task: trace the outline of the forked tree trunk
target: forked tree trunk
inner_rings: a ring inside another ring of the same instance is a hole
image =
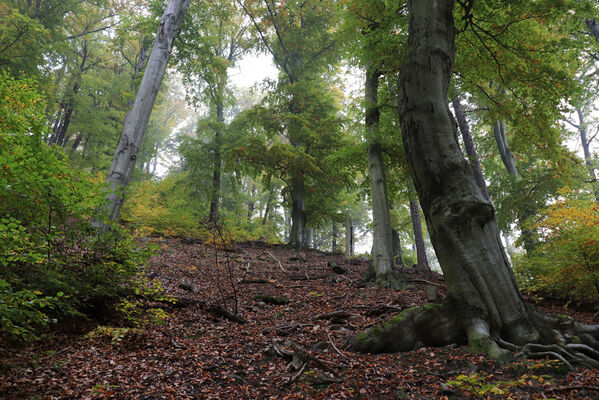
[[[367,278],[373,278],[377,283],[387,286],[398,286],[398,281],[393,268],[393,246],[391,222],[382,154],[382,145],[373,139],[367,149],[368,170],[370,183],[373,219],[373,250],[372,271]],[[366,74],[365,89],[365,96],[366,108],[365,123],[367,131],[374,133],[378,130],[379,121],[378,90],[378,84],[380,73],[368,70]]]
[[[426,220],[430,237],[444,273],[448,295],[444,305],[430,305],[406,311],[379,327],[372,328],[351,339],[353,349],[372,352],[403,351],[424,345],[444,345],[467,340],[494,358],[507,360],[512,354],[500,347],[492,338],[500,338],[518,344],[533,341],[546,343],[563,341],[567,336],[556,337],[559,322],[539,313],[524,303],[500,240],[492,205],[484,197],[461,150],[455,135],[455,126],[447,104],[447,91],[454,59],[454,39],[455,33],[453,7],[454,0],[409,0],[409,52],[402,70],[400,116],[405,151],[409,166]],[[571,323],[590,338],[589,343],[598,344],[599,326],[587,327]]]
[[[125,195],[125,190],[131,179],[137,157],[138,150],[141,146],[148,124],[151,113],[171,54],[173,43],[178,33],[188,7],[191,0],[169,0],[158,30],[147,66],[131,110],[126,114],[123,129],[107,179],[110,186],[105,213],[108,219],[114,221],[118,220]]]

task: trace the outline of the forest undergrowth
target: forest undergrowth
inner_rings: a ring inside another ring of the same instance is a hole
[[[367,267],[367,260],[345,259],[342,255],[307,250],[300,253],[287,247],[253,243],[230,244],[226,247],[190,240],[150,238],[160,249],[150,260],[145,273],[149,279],[160,282],[173,301],[145,303],[147,309],[163,309],[166,314],[155,324],[135,326],[124,320],[114,320],[85,332],[49,332],[43,341],[17,346],[0,345],[0,397],[7,399],[268,399],[449,399],[472,398],[499,399],[568,399],[599,398],[599,369],[569,369],[558,362],[547,360],[519,360],[507,365],[501,365],[462,346],[423,348],[408,353],[373,355],[352,353],[344,349],[348,338],[413,306],[441,302],[446,294],[442,275],[421,275],[406,271],[412,289],[396,290],[363,284],[360,279]],[[585,323],[593,323],[593,305],[576,305],[544,299],[534,303],[542,311],[569,315]]]

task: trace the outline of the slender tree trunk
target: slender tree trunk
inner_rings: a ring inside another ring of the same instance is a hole
[[[216,224],[218,220],[221,184],[221,173],[222,165],[221,146],[222,136],[221,127],[224,122],[224,108],[222,100],[217,105],[217,119],[219,126],[215,132],[214,143],[215,149],[214,148],[213,174],[211,200],[209,217],[212,224]]]
[[[285,223],[284,224],[284,238],[286,242],[290,242],[290,236],[291,238],[290,231],[291,223],[291,219],[286,209],[284,212],[285,215],[284,216]]]
[[[397,230],[393,229],[392,231],[393,251],[393,255],[394,265],[398,266],[403,267],[405,266],[402,259],[403,255],[399,234]]]
[[[261,225],[266,225],[267,222],[269,217],[270,211],[274,197],[274,188],[270,188],[265,207],[264,213],[262,218]]]
[[[426,253],[426,249],[421,221],[420,216],[418,201],[414,199],[409,201],[412,224],[417,256],[417,270],[427,273],[430,273],[431,271]]]
[[[409,0],[410,19],[409,30],[409,43],[411,50],[403,67],[400,85],[401,90],[400,115],[404,146],[413,179],[427,223],[429,234],[445,276],[448,294],[448,304],[458,311],[457,317],[470,341],[490,339],[490,335],[498,335],[519,343],[536,338],[538,334],[529,321],[526,307],[516,285],[514,276],[501,243],[492,206],[482,193],[454,135],[454,125],[446,100],[454,57],[454,29],[453,0]],[[495,355],[500,358],[504,352]]]
[[[153,107],[171,54],[173,43],[178,33],[188,7],[191,0],[169,0],[158,30],[150,57],[132,108],[125,117],[123,129],[107,179],[110,186],[106,211],[106,216],[110,220],[114,221],[118,220],[125,195],[125,190],[131,179],[137,157],[138,151],[142,143]]]
[[[509,147],[506,131],[504,123],[498,121],[494,127],[494,135],[500,154],[502,161],[508,172],[514,179],[516,183],[521,179],[515,163],[515,158]],[[518,225],[521,232],[525,250],[529,253],[536,247],[536,233],[530,228],[526,227],[526,220],[535,213],[527,207],[524,207],[518,211]]]
[[[67,100],[62,102],[64,108],[62,113],[61,118],[59,123],[55,125],[55,130],[52,136],[49,141],[50,144],[54,144],[63,147],[67,144],[65,139],[67,131],[71,121],[72,115],[74,111],[74,101],[80,87],[79,82],[75,82],[70,92],[67,96]]]
[[[71,154],[75,152],[81,143],[81,142],[83,138],[83,133],[81,132],[79,132],[76,137],[71,148],[70,152]]]
[[[377,283],[386,284],[390,283],[397,284],[397,279],[394,274],[393,263],[393,247],[391,223],[381,144],[374,139],[368,146],[367,151],[373,218],[373,243],[375,243],[373,255],[373,261],[374,277]],[[378,102],[378,84],[380,73],[368,69],[366,74],[365,89],[365,96],[366,108],[365,123],[367,131],[375,135],[378,128],[380,116]]]
[[[337,229],[337,225],[333,220],[332,225],[332,235],[331,250],[334,254],[336,252],[337,248],[337,240],[338,234]]]
[[[255,186],[251,185],[250,193],[250,197],[248,202],[247,223],[250,223],[255,209],[255,204],[254,197],[256,190]]]
[[[292,224],[290,232],[290,244],[295,247],[304,247],[306,244],[306,226],[307,220],[305,204],[305,189],[303,177],[297,177],[292,179],[292,189],[291,193],[292,199],[292,209],[291,216]]]
[[[581,109],[577,108],[576,110],[578,115],[579,121],[578,128],[586,166],[590,176],[590,180],[596,201],[599,202],[599,189],[597,186],[597,178],[594,166],[592,162],[592,157],[590,151],[590,140],[587,139],[586,125],[584,121],[584,116]]]
[[[350,258],[354,253],[354,230],[349,210],[346,210],[345,227],[345,257]]]
[[[486,200],[490,200],[482,170],[470,131],[469,125],[465,117],[461,102],[459,97],[454,97],[452,100],[454,110],[458,124],[464,143],[470,166],[472,167],[475,178]]]

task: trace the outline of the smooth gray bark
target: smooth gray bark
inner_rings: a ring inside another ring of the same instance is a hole
[[[409,0],[409,42],[410,50],[403,68],[400,83],[400,117],[405,150],[410,170],[426,220],[430,237],[445,276],[448,294],[447,302],[456,310],[456,316],[471,342],[497,335],[519,343],[536,338],[537,334],[527,319],[527,308],[517,288],[516,281],[501,243],[492,205],[483,195],[455,136],[454,124],[446,99],[455,53],[454,42],[455,32],[452,0]]]
[[[413,230],[417,256],[417,270],[423,272],[430,273],[431,271],[426,253],[426,249],[421,221],[420,216],[418,201],[414,199],[409,202]]]
[[[118,220],[125,195],[125,190],[131,179],[135,165],[138,151],[144,138],[152,110],[171,54],[173,43],[179,31],[186,12],[191,0],[169,0],[158,30],[145,72],[132,107],[125,117],[123,129],[107,179],[110,186],[106,211],[108,219],[114,221]]]
[[[382,155],[382,145],[373,139],[367,149],[367,156],[373,217],[373,243],[375,244],[373,254],[373,263],[375,279],[378,283],[396,280],[393,268],[393,249],[392,232],[386,181]],[[378,129],[380,116],[378,102],[378,84],[380,73],[369,70],[366,74],[365,89],[365,98],[366,108],[365,123],[367,132],[375,133]]]
[[[458,97],[453,97],[452,103],[461,135],[464,143],[470,166],[472,167],[475,178],[484,197],[488,200],[490,199],[483,174],[479,159],[470,131],[469,125],[464,113],[460,98]]]

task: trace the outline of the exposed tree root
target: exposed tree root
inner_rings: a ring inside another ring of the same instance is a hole
[[[381,325],[372,327],[353,337],[349,341],[350,348],[358,352],[379,353],[407,351],[424,346],[442,346],[454,343],[461,344],[467,343],[472,351],[484,353],[490,358],[506,364],[514,358],[549,358],[558,360],[569,368],[579,365],[591,368],[599,368],[599,325],[584,325],[566,316],[551,316],[543,314],[530,307],[528,311],[529,319],[520,326],[516,325],[492,330],[482,315],[466,318],[455,311],[455,307],[446,303],[442,305],[436,304],[429,304],[404,310]]]

